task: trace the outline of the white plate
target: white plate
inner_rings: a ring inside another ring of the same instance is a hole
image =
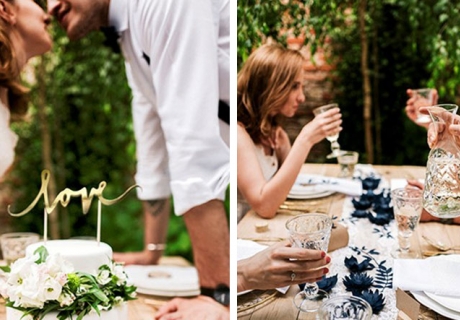
[[[245,290],[247,291],[238,292],[237,295],[238,296],[240,296],[253,291],[254,290]]]
[[[441,305],[453,311],[458,312],[460,313],[460,298],[456,297],[451,297],[439,295],[429,292],[424,292],[427,296]],[[431,257],[428,259],[434,259],[451,261],[460,262],[460,255],[441,255],[439,256]]]
[[[287,198],[294,199],[314,199],[328,196],[334,193],[336,191],[322,191],[315,194],[293,194],[289,193],[287,196]]]
[[[291,189],[289,193],[292,194],[303,195],[307,195],[320,193],[326,191],[317,185],[310,185],[300,184],[296,182]]]
[[[157,296],[166,297],[191,297],[200,295],[200,289],[195,290],[191,291],[182,291],[162,290],[155,290],[144,288],[137,287],[136,292],[141,294]]]
[[[421,292],[415,292],[411,291],[411,292],[417,301],[436,312],[443,316],[456,320],[460,320],[460,313],[449,309],[441,305],[427,296],[425,293]]]
[[[137,287],[137,292],[144,294],[170,297],[173,296],[183,296],[181,297],[198,295],[200,293],[200,289],[197,271],[196,271],[195,267],[190,266],[184,267],[180,266],[158,265],[145,266],[135,265],[130,265],[125,267],[125,271],[128,276],[129,282],[133,284]]]

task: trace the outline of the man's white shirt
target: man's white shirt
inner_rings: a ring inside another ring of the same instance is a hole
[[[110,0],[109,22],[121,35],[120,42],[126,62],[127,77],[133,93],[132,109],[137,148],[137,162],[136,183],[143,187],[138,193],[139,198],[145,200],[164,198],[173,193],[176,214],[180,215],[194,207],[214,199],[224,199],[229,180],[229,148],[220,135],[218,112],[218,100],[229,102],[229,53],[230,47],[229,0]]]

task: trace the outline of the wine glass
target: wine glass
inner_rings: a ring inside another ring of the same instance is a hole
[[[327,252],[332,226],[332,220],[326,214],[310,213],[297,216],[291,219],[286,222],[286,227],[289,233],[291,244],[294,247],[317,250],[321,250]],[[306,283],[304,289],[294,297],[294,303],[297,308],[304,312],[314,312],[318,310],[322,302],[329,297],[325,291],[319,289],[316,283],[312,283]]]
[[[423,191],[416,188],[399,188],[392,191],[392,199],[395,218],[398,228],[398,235],[399,247],[397,257],[400,258],[416,258],[414,254],[409,252],[410,246],[410,238],[418,225],[422,211],[422,199]]]
[[[339,133],[325,137],[331,143],[331,147],[332,153],[328,155],[327,156],[328,159],[337,157],[337,156],[341,155],[340,146],[338,142]],[[329,104],[318,107],[313,110],[313,114],[316,116],[329,110],[334,108],[338,108],[338,104],[336,103],[331,103],[333,104]]]
[[[429,88],[421,88],[423,89],[418,89],[412,90],[412,96],[414,99],[414,106],[416,110],[417,117],[416,122],[419,124],[426,124],[431,122],[430,116],[429,115],[420,113],[419,108],[424,107],[432,106],[434,101],[433,89]]]
[[[372,309],[368,302],[361,298],[360,297],[344,295],[339,295],[325,301],[321,306],[319,310],[319,320],[337,320],[341,319],[354,320],[370,320],[373,314]]]

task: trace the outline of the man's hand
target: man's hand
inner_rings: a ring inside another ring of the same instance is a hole
[[[211,298],[206,296],[198,296],[198,297],[189,299],[179,298],[175,298],[161,307],[155,315],[155,320],[184,320],[189,319],[212,320],[226,320],[230,319],[229,313],[229,309]]]

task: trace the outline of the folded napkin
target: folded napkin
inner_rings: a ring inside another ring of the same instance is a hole
[[[393,289],[399,288],[406,291],[423,291],[445,296],[460,297],[460,277],[457,275],[460,268],[460,262],[441,259],[394,259]]]
[[[398,188],[404,188],[408,185],[407,180],[409,179],[391,179],[390,186],[392,191]],[[419,182],[424,183],[424,179],[418,179]]]
[[[293,187],[293,191],[297,191],[299,188],[299,186],[306,185],[315,185],[315,191],[332,191],[342,193],[353,196],[360,196],[362,193],[362,182],[359,180],[344,179],[312,174],[301,174],[297,178],[295,183]]]
[[[344,225],[336,223],[333,224],[336,226],[332,230],[328,248],[328,252],[332,252],[333,251],[347,246],[349,241],[349,237],[348,230]]]
[[[238,239],[237,242],[237,261],[248,258],[267,248],[269,246],[259,244],[253,241],[247,240]],[[289,286],[285,286],[287,287],[276,288],[276,290],[284,294],[286,293],[289,288]]]
[[[354,176],[359,176],[359,177],[364,179],[364,178],[372,176],[377,177],[378,175],[374,168],[371,164],[356,164],[355,167],[355,171]]]

